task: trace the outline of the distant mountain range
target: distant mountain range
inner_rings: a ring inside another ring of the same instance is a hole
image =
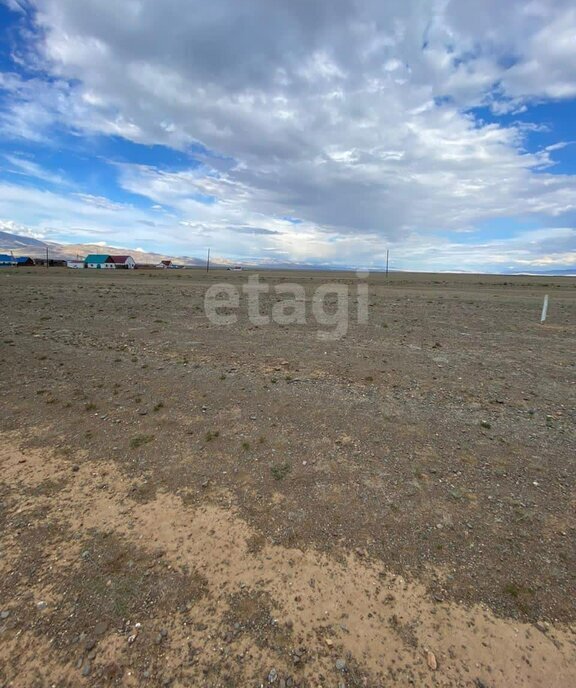
[[[5,251],[13,250],[18,255],[22,255],[21,253],[17,253],[18,251],[45,250],[46,243],[40,240],[34,238],[22,236],[0,230],[0,250]]]
[[[63,244],[51,241],[46,241],[18,234],[12,231],[0,230],[0,253],[13,253],[16,257],[25,255],[34,258],[45,258],[47,248],[51,259],[73,260],[82,259],[88,254],[131,255],[137,263],[146,264],[157,264],[162,260],[172,260],[174,264],[190,267],[203,267],[206,263],[205,259],[187,256],[173,256],[157,253],[140,251],[123,247],[115,247],[98,244]],[[266,259],[251,262],[250,267],[265,269],[305,270],[326,270],[343,269],[328,265],[310,264]],[[233,261],[219,257],[214,257],[211,261],[211,267],[226,267],[238,264],[248,267],[246,263]]]
[[[535,270],[519,272],[509,273],[510,274],[522,275],[543,276],[576,276],[576,266],[570,268],[563,269],[543,270]]]
[[[158,253],[140,251],[121,247],[104,246],[97,244],[62,244],[50,241],[45,241],[0,230],[0,253],[13,253],[16,257],[25,255],[34,258],[46,258],[46,248],[51,259],[67,260],[82,259],[88,254],[131,255],[137,263],[157,264],[162,260],[171,260],[176,264],[188,266],[205,266],[205,260],[186,256],[176,257]],[[215,267],[219,265],[227,265],[231,262],[223,259],[219,259],[213,263]]]
[[[115,247],[98,244],[63,244],[51,241],[46,241],[8,231],[0,230],[0,253],[13,253],[16,257],[25,255],[35,258],[45,258],[47,247],[50,258],[67,260],[82,259],[89,254],[105,253],[109,255],[131,255],[137,263],[148,264],[157,264],[162,260],[172,260],[174,264],[191,267],[203,267],[206,259],[187,256],[173,256],[151,252],[147,252],[121,247]],[[260,259],[249,264],[239,262],[243,266],[264,269],[305,270],[339,270],[354,269],[325,264],[300,263],[281,260]],[[520,271],[506,270],[499,274],[545,276],[576,276],[576,266],[567,268],[547,269],[536,269]],[[224,258],[216,258],[210,261],[213,267],[227,267],[238,263]],[[459,271],[441,271],[451,273]],[[394,270],[395,273],[403,270]]]

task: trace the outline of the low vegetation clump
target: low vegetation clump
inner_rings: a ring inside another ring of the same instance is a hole
[[[141,435],[137,435],[130,440],[130,448],[134,449],[138,448],[148,443],[152,442],[155,438],[154,435],[147,435],[143,434]]]
[[[270,470],[271,470],[272,475],[275,480],[280,481],[284,479],[291,471],[291,467],[289,463],[284,462],[282,463],[273,465]]]

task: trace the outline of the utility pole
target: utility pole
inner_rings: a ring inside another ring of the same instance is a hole
[[[210,266],[210,248],[208,248],[207,256],[206,271],[207,272],[209,272]]]
[[[386,278],[388,278],[389,270],[389,249],[387,249],[386,252]]]
[[[48,246],[46,246],[46,266],[48,269],[49,265],[49,255],[48,250],[49,252]]]

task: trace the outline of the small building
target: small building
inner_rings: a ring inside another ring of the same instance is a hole
[[[46,258],[36,258],[34,260],[36,266],[44,266],[48,265],[48,267],[67,267],[67,261],[63,259],[54,259],[50,258],[47,263]]]
[[[168,269],[173,267],[172,261],[170,260],[161,260],[159,264],[156,265],[157,268],[164,269]]]
[[[15,266],[17,265],[17,261],[14,257],[14,256],[7,254],[0,254],[0,266],[5,267]]]
[[[86,257],[84,261],[85,267],[89,268],[100,269],[115,269],[116,267],[113,261],[111,256],[106,254],[91,254]]]
[[[21,256],[16,258],[17,264],[17,266],[31,266],[35,265],[35,261],[31,257],[25,256]]]
[[[127,256],[110,256],[117,270],[118,269],[133,269],[137,266],[134,260],[131,256],[125,255]]]
[[[70,260],[66,261],[66,263],[67,268],[76,269],[84,269],[85,267],[85,261],[83,260]]]

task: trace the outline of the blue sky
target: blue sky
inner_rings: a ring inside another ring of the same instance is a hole
[[[72,244],[93,242],[176,255],[203,256],[209,245],[214,255],[236,261],[381,267],[390,248],[393,268],[421,270],[507,271],[572,270],[576,273],[576,13],[573,2],[554,0],[469,3],[441,0],[294,1],[222,0],[194,4],[181,0],[0,0],[0,229]]]

